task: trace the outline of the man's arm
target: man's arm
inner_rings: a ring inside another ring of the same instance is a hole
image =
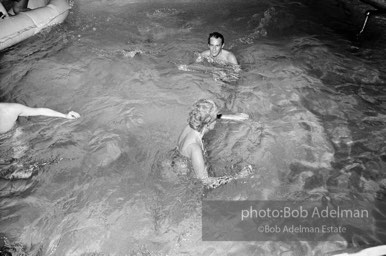
[[[19,114],[19,116],[40,116],[38,115],[53,117],[57,117],[71,119],[75,119],[80,117],[80,116],[77,112],[71,111],[70,112],[66,114],[47,108],[33,108],[18,104]]]
[[[209,56],[210,55],[210,51],[209,50],[205,50],[207,51],[203,51],[202,53],[195,53],[198,55],[195,61],[196,62],[202,62],[204,59],[205,58]]]

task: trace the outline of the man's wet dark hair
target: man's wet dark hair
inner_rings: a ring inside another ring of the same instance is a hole
[[[218,32],[213,32],[209,34],[208,40],[208,44],[210,44],[210,38],[215,37],[213,38],[219,39],[217,38],[221,38],[222,42],[222,45],[225,43],[224,36]]]

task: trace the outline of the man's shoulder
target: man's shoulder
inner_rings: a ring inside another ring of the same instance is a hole
[[[234,57],[236,56],[231,52],[231,51],[223,49],[223,53],[224,53],[226,57],[231,57],[229,56]]]
[[[227,50],[223,50],[223,56],[226,61],[234,64],[238,64],[237,61],[236,56],[231,52]]]

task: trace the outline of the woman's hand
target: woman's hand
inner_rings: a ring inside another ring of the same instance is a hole
[[[226,115],[221,115],[221,119],[227,120],[242,121],[249,119],[249,115],[244,113],[236,113],[238,114]]]
[[[65,118],[70,119],[76,119],[80,117],[80,114],[76,112],[72,111],[71,111],[67,114],[66,114]]]
[[[235,118],[236,118],[235,120],[239,121],[243,121],[249,119],[249,115],[245,113],[237,113],[239,114],[235,114]]]

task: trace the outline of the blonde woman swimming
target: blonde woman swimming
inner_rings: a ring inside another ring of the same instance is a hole
[[[241,171],[238,175],[234,176],[212,177],[208,176],[207,166],[205,163],[205,151],[202,140],[203,136],[209,131],[213,129],[217,120],[222,119],[240,121],[246,120],[250,117],[246,114],[224,115],[218,113],[218,109],[216,105],[212,100],[204,99],[200,99],[193,105],[193,109],[190,111],[188,119],[188,125],[183,130],[178,139],[176,151],[182,156],[191,162],[191,166],[194,171],[196,178],[202,180],[204,184],[212,188],[225,184],[232,180],[244,177],[251,173],[251,166],[248,166]]]

